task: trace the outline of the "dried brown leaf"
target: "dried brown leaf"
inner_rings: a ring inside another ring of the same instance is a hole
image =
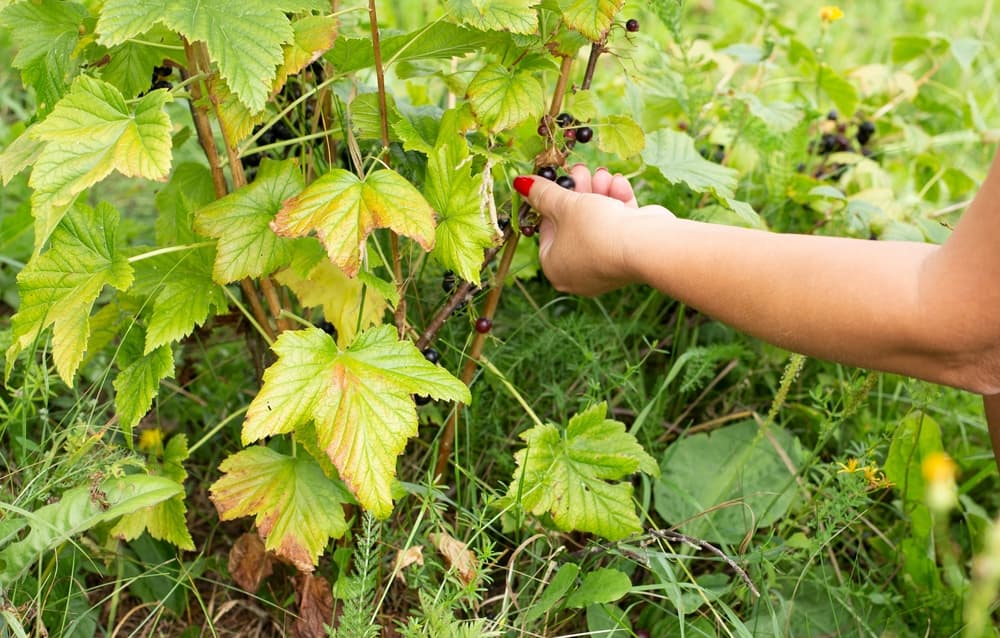
[[[461,582],[466,585],[474,581],[477,575],[477,563],[475,555],[466,544],[445,533],[430,534],[430,539],[438,550],[445,558],[451,567],[454,568]]]
[[[272,574],[273,562],[272,556],[266,551],[263,542],[256,533],[248,532],[239,537],[229,553],[228,569],[234,581],[243,589],[250,592],[256,592],[264,578]]]
[[[419,545],[415,545],[403,550],[397,552],[393,568],[397,578],[406,586],[406,581],[404,572],[405,568],[413,564],[422,565],[424,564],[422,552],[423,547]]]
[[[304,573],[300,573],[295,579],[296,591],[296,597],[298,604],[298,616],[291,629],[291,638],[327,638],[328,633],[325,627],[333,624],[333,610],[334,604],[331,585],[325,578]]]

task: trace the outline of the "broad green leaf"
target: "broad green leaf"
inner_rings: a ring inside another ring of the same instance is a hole
[[[174,364],[172,352],[169,345],[164,344],[144,353],[143,345],[146,340],[144,333],[139,326],[132,326],[119,348],[117,359],[119,371],[113,382],[115,393],[115,408],[127,441],[130,447],[132,442],[132,429],[147,414],[158,391],[160,380],[174,375]]]
[[[529,623],[545,614],[551,609],[567,594],[574,584],[579,573],[579,567],[574,563],[565,563],[558,570],[546,587],[524,614],[525,623]]]
[[[36,58],[26,64],[21,73],[23,85],[35,89],[36,113],[39,119],[48,115],[54,107],[70,90],[70,84],[80,71],[79,61],[74,58],[74,53],[79,45],[79,40],[74,34],[66,33],[51,41],[50,47],[44,55]]]
[[[563,18],[568,26],[595,42],[604,39],[615,17],[624,4],[624,0],[559,0],[559,7],[563,14]]]
[[[943,451],[940,425],[931,417],[922,413],[916,413],[903,419],[894,433],[884,465],[885,477],[894,484],[903,497],[903,512],[910,518],[913,542],[921,546],[924,551],[928,551],[932,540],[932,519],[930,511],[926,504],[926,482],[922,473],[922,462],[929,456]]]
[[[100,67],[101,79],[114,85],[127,97],[131,98],[150,89],[153,66],[163,65],[165,59],[179,57],[175,48],[179,42],[176,36],[162,27],[157,27],[143,34],[139,40],[130,40],[111,47],[107,53],[107,64]]]
[[[203,238],[194,232],[195,211],[215,200],[216,194],[210,171],[204,164],[187,162],[179,165],[175,168],[168,184],[156,194],[155,201],[158,212],[155,227],[157,244],[161,246],[170,246],[199,243]]]
[[[226,81],[218,76],[212,76],[208,81],[213,98],[219,103],[216,110],[225,141],[230,145],[235,148],[253,132],[254,127],[266,120],[267,110],[250,109],[230,88]]]
[[[605,152],[612,153],[626,159],[642,152],[646,145],[645,135],[640,126],[629,116],[613,115],[603,119],[595,130],[595,137],[599,149]]]
[[[472,162],[465,139],[455,134],[451,142],[436,149],[429,155],[428,174],[425,191],[429,204],[439,213],[436,235],[435,247],[432,254],[440,263],[463,279],[478,285],[484,249],[493,245],[497,234],[491,230],[486,213],[489,203],[483,199],[490,196],[483,181],[492,179],[488,172],[476,176],[470,171]]]
[[[107,480],[67,490],[57,502],[39,508],[26,517],[30,530],[22,540],[8,545],[0,551],[0,585],[6,585],[15,580],[21,572],[36,561],[46,552],[57,547],[75,536],[103,523],[161,502],[183,493],[183,488],[174,481],[164,477],[136,474]]]
[[[530,34],[535,32],[538,26],[538,17],[534,7],[540,0],[448,0],[446,12],[452,19],[469,25],[478,30],[506,31],[511,33]]]
[[[69,93],[56,106],[49,116],[31,129],[33,137],[46,144],[32,171],[29,183],[35,190],[32,199],[33,214],[36,218],[36,248],[43,244],[77,194],[103,179],[115,169],[128,177],[165,178],[169,171],[171,162],[170,122],[162,106],[171,99],[167,91],[154,91],[141,98],[131,111],[119,90],[106,82],[81,75],[74,83]]]
[[[464,28],[448,22],[440,21],[410,33],[385,37],[381,42],[382,62],[389,67],[394,63],[424,59],[448,59],[461,56],[485,47],[494,46],[510,36],[498,33],[490,33]],[[332,49],[325,56],[339,73],[347,73],[374,66],[374,55],[370,38],[347,38],[342,36],[336,40]]]
[[[186,506],[183,490],[173,497],[131,513],[125,514],[111,530],[112,535],[125,540],[134,540],[145,530],[154,538],[168,542],[183,550],[195,551],[195,545],[186,524]],[[178,434],[169,439],[163,449],[162,460],[147,460],[147,470],[151,475],[164,477],[182,486],[188,475],[182,464],[189,456],[186,435]]]
[[[316,60],[325,52],[331,48],[336,38],[338,22],[337,18],[332,16],[306,16],[292,23],[293,33],[293,40],[283,47],[283,61],[277,70],[277,74],[272,86],[272,90],[277,90],[282,87],[289,76],[296,74]]]
[[[348,528],[335,484],[307,454],[289,457],[262,446],[255,446],[227,457],[219,466],[223,476],[210,487],[210,494],[222,521],[254,515],[259,534],[265,539],[265,547],[293,563],[300,571],[312,572],[329,539],[341,537]]]
[[[696,192],[712,192],[721,197],[732,197],[737,184],[737,171],[706,160],[696,151],[693,139],[684,133],[664,128],[648,134],[646,148],[642,153],[642,158],[645,163],[658,169],[667,181],[674,183],[683,183]]]
[[[753,94],[747,93],[740,96],[749,109],[750,113],[767,125],[769,129],[781,133],[786,133],[792,130],[802,121],[804,114],[800,108],[785,102],[774,102],[765,104],[759,97]]]
[[[205,42],[211,60],[218,65],[221,76],[249,109],[255,113],[263,110],[278,67],[284,59],[282,46],[293,39],[292,25],[285,11],[303,10],[304,4],[293,1],[249,0],[234,3],[229,0],[107,0],[96,27],[99,42],[107,47],[119,44],[147,30],[152,24],[160,22],[185,36],[188,40]]]
[[[827,96],[834,104],[841,113],[852,113],[856,111],[859,100],[857,91],[852,83],[837,72],[830,66],[822,64],[819,71],[819,85]]]
[[[214,247],[204,246],[182,251],[174,252],[141,261],[137,266],[137,277],[143,281],[141,286],[137,284],[134,294],[151,296],[153,305],[148,325],[144,353],[148,354],[161,346],[185,337],[209,318],[213,308],[218,312],[223,312],[228,306],[225,292],[213,281],[212,270],[216,251]],[[154,288],[150,292],[145,284],[150,281],[154,282]]]
[[[33,132],[30,126],[10,143],[0,154],[0,179],[3,185],[7,186],[13,178],[35,162],[40,154],[41,147],[32,136]]]
[[[279,360],[265,371],[263,388],[249,406],[243,429],[244,444],[266,437],[288,432],[308,421],[315,421],[319,442],[361,504],[377,516],[385,518],[392,510],[391,486],[396,470],[396,458],[403,450],[408,439],[417,433],[417,413],[411,394],[421,394],[441,399],[469,402],[471,398],[468,388],[442,368],[427,361],[411,342],[398,340],[395,330],[391,325],[381,325],[362,332],[348,349],[339,349],[330,336],[318,329],[283,332],[272,347]]]
[[[647,454],[622,423],[606,418],[607,403],[600,403],[572,417],[564,431],[553,423],[537,426],[521,434],[528,446],[515,454],[517,467],[504,502],[519,500],[524,509],[536,515],[550,514],[558,528],[565,531],[587,531],[611,540],[619,540],[642,529],[632,501],[632,485],[626,481],[614,483],[637,471],[658,476],[659,470],[654,459]]]
[[[0,15],[0,25],[5,26],[18,52],[10,62],[14,68],[23,69],[32,62],[45,57],[52,48],[54,42],[68,40],[75,46],[79,39],[80,25],[88,15],[86,7],[75,2],[57,1],[48,0],[41,2],[19,2],[4,8]]]
[[[540,82],[528,71],[510,70],[497,63],[489,63],[479,70],[470,83],[467,90],[467,96],[478,121],[491,130],[497,131],[511,128],[530,118],[540,117],[544,108],[544,92]]]
[[[324,318],[336,328],[338,345],[346,347],[353,342],[358,333],[381,321],[388,305],[385,296],[365,283],[360,277],[350,278],[323,256],[305,277],[300,277],[293,268],[284,270],[274,276],[278,282],[290,288],[304,307],[322,306]]]
[[[627,594],[632,588],[632,583],[626,574],[616,569],[610,568],[601,568],[586,573],[580,587],[567,597],[566,606],[572,608],[581,608],[594,603],[610,603],[618,600]]]
[[[32,259],[18,275],[18,289],[21,300],[19,310],[12,319],[13,342],[7,352],[7,370],[8,374],[18,353],[29,346],[45,328],[53,324],[55,335],[54,355],[59,376],[69,385],[86,350],[90,310],[106,284],[120,290],[128,289],[133,279],[133,272],[125,257],[119,253],[117,242],[119,215],[109,204],[101,203],[96,210],[79,204],[71,211],[53,233],[51,245],[48,251]]]
[[[772,425],[769,430],[770,436],[763,436],[756,422],[746,421],[709,433],[692,435],[680,439],[669,448],[662,462],[663,474],[653,487],[656,510],[665,521],[672,524],[686,523],[680,529],[686,534],[713,542],[738,544],[752,530],[770,526],[782,518],[791,506],[796,495],[796,485],[785,463],[788,458],[796,466],[801,462],[802,452],[798,440],[785,430]],[[775,449],[774,444],[781,446],[781,452]],[[698,463],[691,463],[689,459],[698,459]]]
[[[238,190],[202,208],[195,213],[195,229],[198,233],[219,239],[212,277],[218,284],[226,284],[247,277],[258,277],[269,274],[288,264],[291,258],[291,247],[294,241],[277,236],[270,228],[270,224],[285,200],[297,194],[303,189],[304,181],[294,159],[279,161],[264,159],[254,181]]]
[[[343,169],[333,169],[310,185],[300,194],[287,200],[271,224],[271,228],[279,235],[285,237],[302,237],[315,230],[333,263],[339,267],[349,276],[355,276],[360,268],[362,251],[368,235],[376,228],[389,228],[416,241],[426,250],[431,250],[434,240],[434,212],[416,188],[392,169],[373,171],[362,180],[352,173]]]

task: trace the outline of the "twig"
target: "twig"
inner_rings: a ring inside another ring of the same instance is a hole
[[[708,551],[719,557],[728,565],[733,569],[749,588],[755,597],[760,597],[760,593],[747,573],[734,560],[721,550],[710,543],[704,540],[688,536],[671,530],[661,529],[650,529],[649,534],[654,537],[673,542],[680,542],[688,545],[694,548]]]

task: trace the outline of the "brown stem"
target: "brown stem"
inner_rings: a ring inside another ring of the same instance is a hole
[[[512,234],[504,247],[500,263],[495,274],[495,284],[490,290],[485,300],[481,316],[492,320],[499,302],[503,289],[503,285],[508,273],[515,254],[520,234]],[[435,471],[435,476],[443,476],[451,456],[458,419],[462,408],[462,404],[456,404],[455,408],[445,426],[440,443]],[[467,385],[471,385],[478,367],[480,358],[487,334],[476,332],[460,378]]]
[[[604,44],[604,39],[600,42],[596,42],[592,44],[587,65],[581,87],[582,90],[587,90],[590,88],[598,59],[601,54],[605,51]]]
[[[553,118],[559,114],[568,84],[573,61],[573,56],[564,56],[561,61],[560,73],[556,88],[553,93],[552,99],[548,115]]]

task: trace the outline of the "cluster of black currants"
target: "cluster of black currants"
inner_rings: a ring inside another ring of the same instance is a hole
[[[292,139],[296,136],[292,130],[282,121],[278,121],[262,132],[257,140],[257,146],[265,146],[287,140]],[[264,156],[274,159],[282,155],[276,152],[280,148],[262,152],[256,152],[247,155],[242,158],[244,168],[250,168],[254,169],[259,166]],[[254,128],[254,133],[260,132],[261,126],[258,126]]]
[[[820,179],[835,179],[842,175],[846,167],[839,163],[825,164],[825,158],[833,153],[844,152],[857,152],[867,157],[871,157],[873,153],[870,143],[876,131],[874,123],[861,117],[854,127],[853,136],[848,135],[854,122],[842,120],[836,110],[830,110],[819,127],[821,135],[818,141],[814,140],[809,145],[810,153],[823,157],[824,161],[813,173],[813,177]],[[804,166],[800,165],[800,171],[804,170]]]
[[[554,123],[560,130],[567,146],[572,147],[575,143],[588,144],[593,138],[594,132],[592,128],[586,125],[580,126],[580,122],[570,114],[563,112],[556,116]],[[549,138],[552,132],[547,124],[544,120],[538,127],[537,132],[542,137]]]
[[[172,90],[173,84],[168,80],[173,74],[173,68],[170,66],[163,65],[165,66],[154,66],[150,82],[150,91],[161,89]]]

